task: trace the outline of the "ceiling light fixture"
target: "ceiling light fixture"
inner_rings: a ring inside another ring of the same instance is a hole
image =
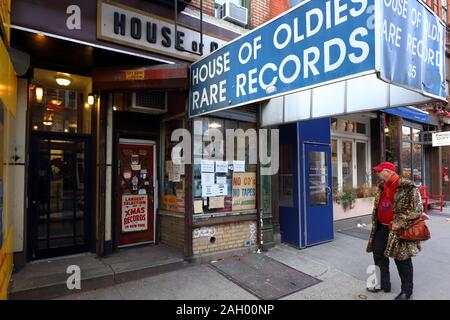
[[[35,92],[37,102],[42,102],[43,98],[43,88],[41,87],[36,87]]]
[[[70,75],[65,73],[57,73],[55,79],[58,85],[63,86],[65,87],[70,85],[71,82]]]
[[[50,116],[44,116],[43,125],[48,126],[52,126],[53,122],[52,119],[52,115],[48,115]]]
[[[215,122],[214,122],[210,124],[209,123],[209,128],[217,129],[222,127],[223,126]]]
[[[58,99],[54,99],[50,100],[50,103],[54,105],[59,106],[62,104],[62,100]]]
[[[95,97],[94,94],[90,93],[88,96],[87,102],[90,106],[94,105],[95,101]]]

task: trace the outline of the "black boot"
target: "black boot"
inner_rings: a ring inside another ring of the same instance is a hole
[[[402,291],[399,295],[396,296],[394,300],[412,300],[412,294],[408,294]]]
[[[391,288],[389,287],[384,287],[378,288],[372,287],[374,288],[366,288],[367,291],[372,293],[376,293],[381,291],[385,291],[383,292],[387,293],[391,292]]]

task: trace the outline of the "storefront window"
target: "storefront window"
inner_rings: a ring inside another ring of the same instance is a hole
[[[164,125],[163,168],[163,177],[162,181],[163,185],[162,189],[161,208],[163,210],[174,212],[184,213],[185,209],[185,165],[174,164],[172,160],[172,150],[179,142],[172,142],[171,139],[172,133],[177,129],[184,128],[184,121],[180,119],[181,120],[173,120],[165,122]]]
[[[357,186],[362,186],[365,184],[369,185],[368,184],[368,175],[366,169],[367,157],[367,144],[364,142],[356,142],[356,150],[357,172]]]
[[[363,123],[355,121],[344,120],[333,118],[331,120],[331,129],[334,130],[347,133],[367,134],[366,127],[367,127],[365,123]]]
[[[33,82],[30,86],[30,92],[31,130],[36,131],[87,134],[91,134],[91,118],[92,110],[95,105],[95,97],[92,106],[89,102],[88,96],[92,93],[92,78],[73,74],[64,73],[43,69],[33,68]]]
[[[354,187],[353,186],[353,142],[344,140],[343,142],[342,140],[342,164],[343,184],[343,190]]]
[[[256,124],[206,117],[194,120],[194,182],[193,186],[194,200],[194,214],[256,210],[256,152],[257,139]],[[244,139],[234,138],[230,133],[237,133],[237,129],[246,134]],[[234,147],[232,145],[234,139]]]
[[[420,137],[421,131],[417,129],[412,129],[412,138],[413,142],[420,142]]]
[[[353,121],[340,118],[333,118],[331,121],[332,138],[331,143],[333,192],[335,195],[340,192],[350,189],[360,187],[364,185],[370,186],[371,182],[368,176],[368,171],[370,167],[370,161],[368,156],[369,126],[368,122],[364,123],[365,119],[361,118],[361,120]]]
[[[402,165],[403,169],[402,176],[405,178],[412,179],[411,174],[411,163],[412,165],[411,158],[411,143],[405,142],[403,142],[402,149]]]
[[[414,144],[413,147],[413,179],[415,184],[418,185],[422,185],[423,178],[422,161],[422,154],[423,146],[419,144]]]
[[[332,155],[331,153],[332,161],[332,177],[333,189],[335,192],[337,191],[339,187],[338,180],[338,160],[337,145],[337,141],[336,139],[332,139],[331,142],[331,149]]]
[[[411,140],[411,129],[412,128],[403,126],[402,129],[402,139],[405,140]]]
[[[411,180],[417,185],[422,185],[424,180],[423,169],[423,155],[422,134],[422,130],[408,126],[402,126],[402,135],[403,139],[402,144],[402,150],[401,154],[402,160],[402,176]]]

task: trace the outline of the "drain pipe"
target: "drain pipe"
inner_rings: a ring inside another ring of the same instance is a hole
[[[263,250],[263,218],[263,210],[260,210],[260,245],[257,251],[257,253],[261,253]]]

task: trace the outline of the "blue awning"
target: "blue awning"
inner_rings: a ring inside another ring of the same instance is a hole
[[[429,115],[427,112],[419,110],[419,109],[411,107],[398,107],[396,108],[389,108],[381,110],[382,112],[402,117],[403,118],[417,122],[427,124],[432,124],[430,121]]]

